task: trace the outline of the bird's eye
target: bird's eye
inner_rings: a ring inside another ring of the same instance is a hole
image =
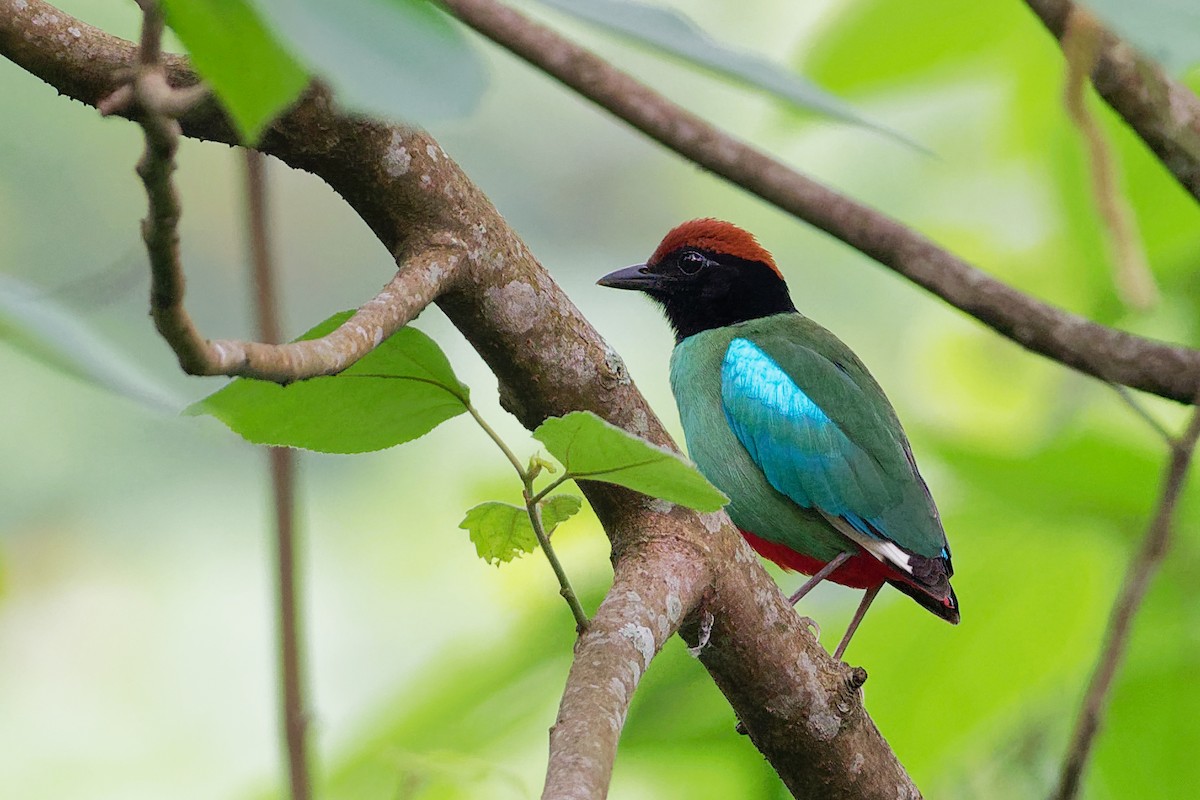
[[[688,275],[692,275],[696,273],[707,264],[708,260],[705,256],[698,252],[693,250],[689,250],[681,254],[679,258],[679,266],[682,272]]]

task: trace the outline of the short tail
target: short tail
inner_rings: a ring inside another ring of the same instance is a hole
[[[897,579],[887,581],[893,586],[910,597],[923,607],[952,624],[958,624],[960,620],[960,611],[956,595],[952,587],[947,584],[945,597],[940,599],[930,594],[926,589],[904,580]]]
[[[923,607],[952,624],[957,624],[960,620],[960,612],[957,598],[949,581],[954,572],[948,554],[941,557],[931,558],[915,555],[909,556],[913,572],[888,580],[892,585],[912,598]]]

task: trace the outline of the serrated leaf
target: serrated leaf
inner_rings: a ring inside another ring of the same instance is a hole
[[[1160,62],[1171,74],[1180,75],[1190,68],[1200,64],[1200,5],[1194,0],[1141,0],[1135,3],[1128,0],[1087,0],[1083,4],[1091,9],[1120,36]]]
[[[0,341],[12,346],[45,365],[67,375],[93,384],[160,412],[176,413],[182,404],[169,390],[143,372],[137,364],[106,343],[98,333],[77,320],[77,316],[38,290],[10,276],[0,275]]]
[[[381,343],[372,351],[339,375],[319,377],[284,386],[267,381],[239,378],[186,410],[189,415],[212,414],[252,443],[290,446],[331,453],[358,453],[383,449],[421,437],[444,421],[465,412],[470,390],[456,378],[446,357],[433,340],[416,329],[406,326]],[[299,338],[312,340],[333,330],[353,313],[345,312],[333,316]]]
[[[559,525],[580,511],[582,503],[580,498],[572,495],[560,494],[551,496],[540,502],[541,515],[543,528],[547,536],[551,535]]]
[[[540,0],[543,4],[630,38],[654,51],[668,54],[696,66],[770,94],[798,108],[815,112],[877,131],[919,150],[925,149],[902,134],[884,125],[865,118],[848,103],[825,89],[780,65],[756,55],[717,42],[689,18],[677,11],[625,0]]]
[[[228,111],[244,144],[253,145],[269,123],[297,98],[308,82],[307,72],[278,41],[274,34],[246,0],[162,0],[166,21],[187,49],[191,62]]]
[[[470,539],[475,546],[479,557],[491,564],[508,562],[537,548],[538,542],[525,508],[496,501],[489,501],[469,509],[459,527],[468,531]]]
[[[338,104],[362,112],[411,121],[424,121],[465,115],[476,107],[488,82],[482,60],[458,26],[427,0],[355,0],[341,3],[328,0],[251,0],[273,29],[305,63],[335,89]]]
[[[534,551],[538,546],[537,537],[525,508],[497,501],[490,501],[478,505],[469,510],[458,527],[467,530],[480,558],[492,564],[510,561],[517,557]],[[542,526],[547,536],[551,535],[558,526],[579,511],[581,507],[581,499],[571,495],[560,494],[549,497],[540,503]]]
[[[612,425],[590,412],[579,411],[548,419],[534,431],[533,436],[544,444],[549,453],[559,460],[571,477],[614,483],[643,493],[702,511],[714,511],[724,506],[729,500],[682,456],[646,441]]]

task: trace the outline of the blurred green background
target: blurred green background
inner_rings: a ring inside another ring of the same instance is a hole
[[[693,216],[721,216],[755,231],[783,267],[798,307],[843,337],[873,369],[903,418],[953,544],[964,623],[952,629],[892,591],[881,596],[847,656],[869,670],[866,705],[927,797],[1037,798],[1052,784],[1121,574],[1156,498],[1165,446],[1108,388],[1031,355],[873,263],[666,152],[477,39],[492,78],[481,108],[471,117],[429,125],[447,152],[458,160],[627,363],[639,386],[676,435],[679,429],[666,379],[671,334],[648,302],[592,285],[601,273],[644,258],[670,226]],[[54,371],[11,346],[0,347],[0,796],[15,798],[254,798],[278,796],[279,765],[265,456],[211,421],[155,412]],[[673,2],[721,39],[788,63],[934,151],[931,157],[871,132],[811,118],[545,13],[547,19],[721,126],[910,224],[1003,280],[1087,317],[1164,339],[1195,345],[1200,304],[1200,211],[1110,113],[1101,110],[1164,301],[1150,313],[1130,314],[1116,300],[1080,140],[1060,106],[1061,53],[1023,4],[1009,0],[878,0],[718,4]],[[304,601],[321,796],[331,798],[534,798],[574,631],[540,556],[497,569],[479,561],[458,523],[468,505],[517,495],[505,463],[464,417],[401,449],[358,457],[303,456]],[[27,282],[96,331],[182,404],[219,387],[220,381],[183,377],[146,316],[147,275],[137,227],[146,202],[131,168],[141,149],[139,130],[67,100],[7,62],[0,62],[0,93],[9,112],[0,128],[0,272]],[[1200,783],[1200,605],[1200,506],[1186,496],[1173,549],[1141,612],[1085,788],[1088,798],[1189,797]],[[611,797],[786,798],[698,663],[674,640],[648,673],[628,718]],[[386,251],[322,182],[272,163],[273,214],[289,334],[373,296],[393,269]],[[186,142],[179,161],[190,310],[208,336],[249,336],[240,158],[231,148]],[[416,322],[441,343],[487,417],[526,453],[533,443],[495,401],[495,379],[434,308]],[[603,531],[586,515],[557,534],[567,567],[593,609],[611,576]],[[834,642],[858,600],[857,592],[824,585],[803,604]],[[131,3],[72,0],[64,9],[128,38],[137,30]],[[1178,427],[1183,409],[1145,398],[1159,419]]]

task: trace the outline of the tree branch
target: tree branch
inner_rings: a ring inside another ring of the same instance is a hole
[[[1101,26],[1100,48],[1090,77],[1098,93],[1130,126],[1185,189],[1200,201],[1200,99],[1185,86],[1170,78],[1157,63]],[[1025,0],[1050,32],[1061,43],[1068,30],[1068,21],[1077,10],[1072,0]]]
[[[499,381],[502,403],[531,429],[548,416],[586,409],[659,445],[673,446],[657,418],[634,387],[620,359],[596,333],[478,189],[427,133],[337,113],[326,90],[316,85],[265,135],[259,149],[322,178],[354,208],[402,266],[391,299],[396,320],[407,320],[432,297],[487,362]],[[757,743],[792,792],[834,798],[917,797],[916,789],[862,708],[858,673],[835,663],[810,635],[724,514],[701,516],[679,507],[665,513],[641,496],[616,486],[586,482],[580,483],[610,537],[618,570],[625,555],[663,541],[689,548],[717,578],[703,613],[684,607],[693,644],[701,616],[717,620],[702,659]],[[0,0],[0,52],[67,95],[94,105],[117,87],[112,75],[135,64],[134,47],[37,0]],[[234,143],[233,130],[210,98],[179,118],[184,136]],[[189,87],[198,82],[181,59],[166,58],[168,78],[173,87]],[[672,609],[658,606],[647,613],[671,617]]]
[[[865,670],[834,661],[821,647],[810,648],[816,637],[779,591],[763,593],[752,570],[728,569],[716,573],[716,585],[706,607],[715,616],[707,646],[702,646],[703,608],[691,616],[682,633],[689,644],[699,647],[700,659],[737,712],[742,726],[758,749],[768,757],[796,798],[891,798],[910,800],[921,797],[892,750],[874,746],[881,734],[863,707],[861,688],[868,676]],[[748,544],[738,539],[728,556],[742,565],[758,561]],[[743,614],[761,615],[766,623],[749,632],[740,628]],[[793,647],[780,647],[772,641],[784,630]],[[760,697],[771,697],[767,704]]]
[[[1183,436],[1169,439],[1171,454],[1164,475],[1161,494],[1153,517],[1137,553],[1129,565],[1121,591],[1114,605],[1095,669],[1090,680],[1057,786],[1051,800],[1072,800],[1076,795],[1107,705],[1111,688],[1127,647],[1134,619],[1170,545],[1174,515],[1200,434],[1200,409],[1196,409]]]
[[[667,639],[676,632],[686,610],[696,607],[713,578],[695,551],[677,542],[658,541],[625,555],[616,565],[612,587],[578,642],[556,722],[551,729],[549,761],[543,799],[606,797],[621,730],[633,695],[644,672]]]
[[[174,350],[184,371],[196,375],[237,375],[286,383],[344,370],[405,324],[447,287],[462,254],[446,248],[425,247],[412,261],[400,265],[400,272],[385,289],[332,332],[314,340],[281,344],[264,335],[265,342],[203,339],[184,306],[184,278],[177,227],[182,210],[172,177],[181,129],[176,119],[207,96],[198,83],[178,90],[169,85],[161,55],[162,18],[155,2],[139,0],[145,18],[136,68],[132,70],[129,83],[121,85],[96,105],[104,115],[125,114],[139,123],[145,133],[146,149],[136,169],[146,188],[150,211],[143,223],[143,234],[151,266],[151,315],[160,334]]]
[[[304,661],[301,656],[303,627],[297,575],[295,507],[296,503],[296,472],[299,452],[289,447],[268,447],[268,455],[275,514],[275,549],[278,658],[280,681],[280,717],[292,800],[309,800],[312,795],[308,738],[310,716],[306,693]],[[256,151],[244,149],[246,171],[247,227],[255,311],[259,338],[270,345],[282,340],[278,310],[274,263],[268,224],[265,156]]]
[[[1188,403],[1200,388],[1200,351],[1159,342],[1110,328],[1035,299],[991,277],[888,216],[833,191],[758,150],[736,140],[553,31],[492,0],[438,0],[460,20],[673,151],[835,237],[914,282],[1026,348],[1092,376]]]

